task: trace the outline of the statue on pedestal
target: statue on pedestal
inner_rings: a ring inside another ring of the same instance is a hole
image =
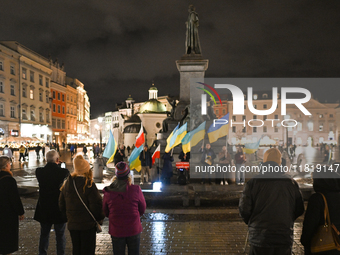
[[[189,7],[189,15],[188,20],[186,23],[187,30],[186,33],[186,54],[190,55],[191,54],[201,54],[201,49],[199,40],[198,31],[199,22],[198,15],[195,11],[195,7],[191,4]]]

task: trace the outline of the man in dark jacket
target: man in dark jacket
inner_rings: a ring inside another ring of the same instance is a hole
[[[281,165],[281,154],[278,149],[273,148],[266,151],[263,158],[263,163],[260,169],[262,173],[247,182],[240,200],[239,206],[240,214],[244,221],[248,226],[249,232],[250,254],[288,255],[292,254],[293,234],[294,220],[304,213],[304,206],[302,196],[297,183],[283,172]]]
[[[202,152],[201,158],[201,162],[206,169],[207,169],[214,164],[214,160],[216,157],[216,155],[211,146],[208,142],[205,147],[204,149],[202,145],[202,147],[200,150],[201,154]],[[204,174],[206,178],[202,178],[201,182],[203,185],[206,181],[207,178],[209,184],[211,184],[211,175],[209,171],[206,171],[205,175],[204,173],[201,174]]]
[[[140,153],[139,158],[141,162],[142,169],[141,170],[141,180],[140,185],[142,185],[144,180],[144,176],[146,173],[146,181],[149,183],[147,184],[151,184],[151,182],[149,182],[150,174],[150,169],[152,166],[152,160],[150,151],[148,150],[148,146],[144,144],[144,148],[142,152]]]
[[[120,162],[124,161],[125,155],[125,146],[122,144],[117,150],[117,151],[114,157],[114,162],[116,165],[119,161]]]
[[[39,197],[35,212],[34,219],[40,222],[41,228],[39,247],[39,255],[43,255],[47,254],[49,240],[49,236],[52,225],[54,225],[57,243],[57,254],[60,255],[65,254],[65,249],[66,241],[64,233],[67,219],[60,212],[58,203],[60,192],[60,188],[67,177],[68,177],[69,173],[68,169],[61,168],[57,165],[59,158],[58,152],[54,150],[51,150],[46,153],[46,159],[47,163],[44,167],[36,169],[36,176],[39,183]]]

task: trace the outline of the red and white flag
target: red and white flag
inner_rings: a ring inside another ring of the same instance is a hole
[[[160,143],[154,152],[152,156],[152,164],[156,163],[155,162],[155,159],[158,158],[160,158]]]
[[[137,149],[138,148],[142,145],[143,145],[145,141],[143,129],[143,127],[141,124],[141,128],[137,137],[136,136],[136,141],[135,145]]]

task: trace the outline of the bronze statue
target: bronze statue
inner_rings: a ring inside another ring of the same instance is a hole
[[[191,4],[189,7],[189,15],[188,20],[186,23],[187,30],[186,33],[186,54],[201,54],[200,42],[199,41],[198,30],[199,22],[198,15],[195,11],[195,7]]]

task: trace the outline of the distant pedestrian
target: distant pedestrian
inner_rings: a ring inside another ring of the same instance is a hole
[[[24,220],[24,210],[18,191],[17,184],[15,180],[11,171],[11,162],[9,156],[0,156],[0,222],[0,254],[10,254],[18,250],[19,246],[18,244],[19,242],[18,238],[19,236],[19,220]]]
[[[24,162],[25,160],[25,150],[26,150],[24,146],[22,144],[19,149],[19,162],[21,162],[21,158]]]
[[[113,181],[110,186],[104,188],[103,209],[105,214],[109,219],[109,234],[111,235],[113,247],[113,254],[125,254],[126,245],[128,249],[128,254],[135,255],[139,254],[140,240],[140,234],[142,231],[142,227],[140,217],[144,214],[146,207],[146,202],[140,187],[136,185],[132,185],[132,178],[130,174],[130,170],[128,164],[124,162],[119,162],[116,166],[116,175],[113,179]]]
[[[117,164],[119,162],[124,161],[125,155],[125,147],[122,143],[122,145],[120,145],[114,157],[114,163]]]
[[[8,145],[5,145],[5,148],[3,150],[3,155],[6,156],[8,156],[12,161],[13,155],[12,154],[12,150],[10,149]]]
[[[216,155],[211,146],[208,142],[205,147],[204,149],[203,145],[200,150],[201,154],[202,152],[201,158],[201,162],[206,169],[208,169],[208,167],[213,165],[214,164],[214,160],[216,157]],[[210,185],[211,183],[211,174],[207,171],[206,171],[205,175],[205,179],[204,176],[201,180],[202,185],[203,184],[204,184],[207,180]],[[204,174],[203,172],[202,174]]]
[[[227,170],[230,166],[231,162],[231,156],[227,150],[227,147],[225,146],[223,146],[221,151],[218,155],[219,159],[219,163],[223,169],[224,166]],[[219,179],[220,183],[220,185],[228,185],[229,172],[227,171],[224,172],[224,171],[220,173],[220,174],[222,178]]]
[[[151,179],[150,170],[152,166],[152,159],[150,151],[148,150],[148,146],[146,145],[144,145],[143,151],[140,153],[139,158],[141,162],[141,180],[140,185],[143,185],[144,180],[144,176],[146,173],[146,182],[149,184],[151,184]]]
[[[29,161],[29,147],[28,144],[25,148],[25,160]]]
[[[51,150],[46,153],[46,159],[47,163],[44,167],[36,168],[36,176],[39,183],[39,197],[36,208],[34,219],[40,223],[39,255],[47,255],[47,253],[49,242],[49,235],[53,224],[55,230],[57,246],[57,255],[64,255],[66,242],[65,235],[65,228],[67,220],[65,216],[60,212],[58,202],[60,193],[60,189],[65,179],[69,176],[69,172],[67,169],[58,167],[59,157],[58,151]]]
[[[95,158],[99,156],[100,151],[100,147],[98,145],[94,144],[94,154]]]
[[[127,146],[127,151],[129,156],[130,154],[131,147],[129,146]]]
[[[72,143],[70,149],[71,154],[71,158],[72,158],[75,152],[75,147]]]
[[[237,152],[235,155],[236,173],[236,184],[239,185],[244,185],[245,181],[245,172],[243,168],[246,161],[246,158],[244,153],[241,147],[239,147]]]
[[[271,148],[264,153],[262,168],[266,167],[267,171],[256,176],[247,182],[239,203],[239,208],[240,214],[244,221],[248,226],[249,234],[250,250],[249,254],[254,255],[262,254],[269,255],[291,255],[294,238],[294,222],[304,211],[304,202],[298,185],[296,181],[282,171],[276,171],[281,166],[281,154],[279,150],[275,148]],[[277,169],[271,171],[268,169]]]
[[[86,208],[87,207],[98,222],[102,222],[105,217],[102,208],[102,198],[93,180],[93,175],[90,164],[86,161],[82,155],[78,154],[73,160],[74,171],[67,179],[61,189],[61,192],[59,200],[59,206],[61,211],[67,216],[68,222],[68,228],[72,241],[73,251],[73,255],[95,255],[96,239],[96,228],[97,224],[92,217]],[[79,197],[76,191],[78,191]]]
[[[83,151],[84,157],[87,153],[87,148],[85,144],[83,147]]]
[[[42,147],[42,154],[45,161],[45,152],[47,144],[44,143]]]
[[[164,184],[170,184],[170,180],[173,175],[173,173],[172,162],[174,161],[173,157],[170,153],[164,153],[162,157],[163,161],[163,166],[161,174],[161,178],[164,180]],[[184,171],[186,171],[185,168]]]
[[[37,144],[36,148],[35,149],[37,160],[41,159],[40,158],[40,151],[42,147],[41,148],[40,144]]]

